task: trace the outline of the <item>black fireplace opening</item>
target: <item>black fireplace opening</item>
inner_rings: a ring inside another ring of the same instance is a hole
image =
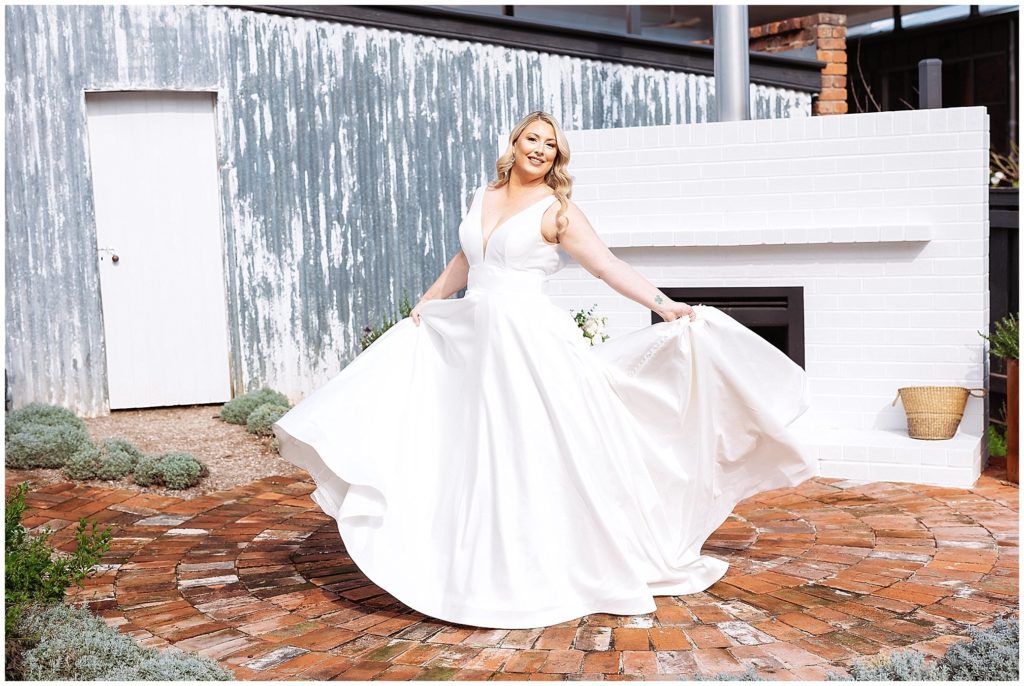
[[[692,306],[700,304],[715,307],[747,327],[775,346],[803,368],[805,368],[803,287],[695,287],[685,288],[667,287],[659,289],[673,300],[686,303]],[[661,317],[652,311],[651,322],[657,323],[662,321]]]

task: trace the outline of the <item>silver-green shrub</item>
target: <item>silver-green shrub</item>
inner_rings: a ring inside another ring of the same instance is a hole
[[[134,483],[145,486],[154,485],[163,485],[171,489],[184,489],[196,485],[202,477],[208,475],[208,468],[190,453],[178,452],[171,452],[158,455],[144,457],[136,463],[133,473]]]
[[[123,439],[110,438],[103,440],[103,446],[106,454],[97,470],[97,478],[104,480],[115,480],[120,479],[132,473],[137,463],[143,456],[143,452],[131,443]]]
[[[17,634],[33,646],[23,654],[23,680],[55,681],[76,680],[94,681],[99,680],[220,681],[233,680],[233,675],[210,658],[174,650],[161,651],[140,646],[130,637],[106,625],[102,620],[83,609],[54,604],[29,606],[22,615],[17,627]]]
[[[247,431],[262,436],[268,436],[273,435],[272,425],[290,409],[287,405],[281,405],[273,403],[265,403],[252,411],[247,420]]]
[[[75,480],[85,480],[90,479],[113,480],[119,479],[131,473],[142,455],[141,451],[128,441],[121,439],[113,439],[107,438],[99,446],[89,443],[78,450],[70,457],[64,469],[65,476]]]
[[[828,680],[883,681],[1019,681],[1019,621],[1015,618],[1000,618],[988,629],[968,628],[968,640],[953,644],[942,658],[932,663],[928,662],[922,654],[913,650],[895,652],[891,655],[854,663],[851,667],[849,677],[842,678],[829,673]]]
[[[172,452],[158,456],[158,466],[160,470],[162,482],[167,488],[176,489],[184,489],[196,485],[203,476],[208,473],[207,468],[191,454],[180,452]]]
[[[137,462],[132,472],[133,480],[137,485],[146,486],[159,484],[161,479],[161,472],[158,459],[154,456],[145,456]]]
[[[5,420],[5,430],[7,434],[15,433],[30,425],[61,426],[73,426],[85,430],[85,423],[70,410],[59,406],[40,403],[33,403],[8,413]]]
[[[65,465],[70,457],[81,448],[90,445],[90,439],[87,433],[76,428],[68,426],[31,425],[7,437],[5,449],[5,463],[8,467],[21,469],[42,468],[59,468]]]
[[[241,395],[233,399],[224,405],[219,414],[220,418],[226,422],[235,424],[246,425],[249,415],[259,406],[269,403],[286,406],[286,408],[289,404],[287,397],[280,393],[264,386],[264,388]]]
[[[852,665],[849,671],[850,677],[844,680],[867,681],[939,681],[946,680],[944,670],[937,664],[927,662],[920,652],[910,650],[895,652],[888,656],[884,656],[869,660],[859,661]]]
[[[953,644],[947,651],[940,662],[946,671],[948,680],[979,681],[1017,681],[1019,676],[1019,621],[1015,618],[1000,618],[995,621],[992,627],[985,629],[972,628],[967,631],[970,640]]]
[[[67,477],[76,480],[83,480],[94,479],[103,463],[104,457],[100,447],[90,443],[83,446],[70,457],[64,467],[64,472]]]
[[[719,673],[712,677],[708,677],[699,673],[695,675],[694,680],[697,681],[765,681],[765,679],[759,675],[753,667],[748,667],[744,673],[738,675],[733,673]]]

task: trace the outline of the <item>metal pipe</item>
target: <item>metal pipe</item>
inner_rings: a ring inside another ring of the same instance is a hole
[[[919,102],[917,108],[922,109],[942,108],[942,60],[935,58],[928,58],[918,61]]]
[[[713,26],[715,94],[718,122],[746,120],[750,118],[749,95],[749,44],[748,11],[746,5],[715,5],[713,9]]]

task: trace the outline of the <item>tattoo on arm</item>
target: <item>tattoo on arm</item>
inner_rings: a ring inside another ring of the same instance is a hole
[[[654,298],[655,303],[660,305],[664,300],[662,296],[659,294]]]

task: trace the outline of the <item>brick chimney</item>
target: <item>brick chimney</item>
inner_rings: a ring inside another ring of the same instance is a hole
[[[812,101],[812,115],[844,114],[848,112],[847,91],[846,14],[816,13],[810,15],[772,22],[749,28],[750,51],[767,52],[781,52],[803,48],[814,50],[816,59],[827,63],[821,73],[821,91]],[[706,44],[714,44],[711,38],[695,42]]]

